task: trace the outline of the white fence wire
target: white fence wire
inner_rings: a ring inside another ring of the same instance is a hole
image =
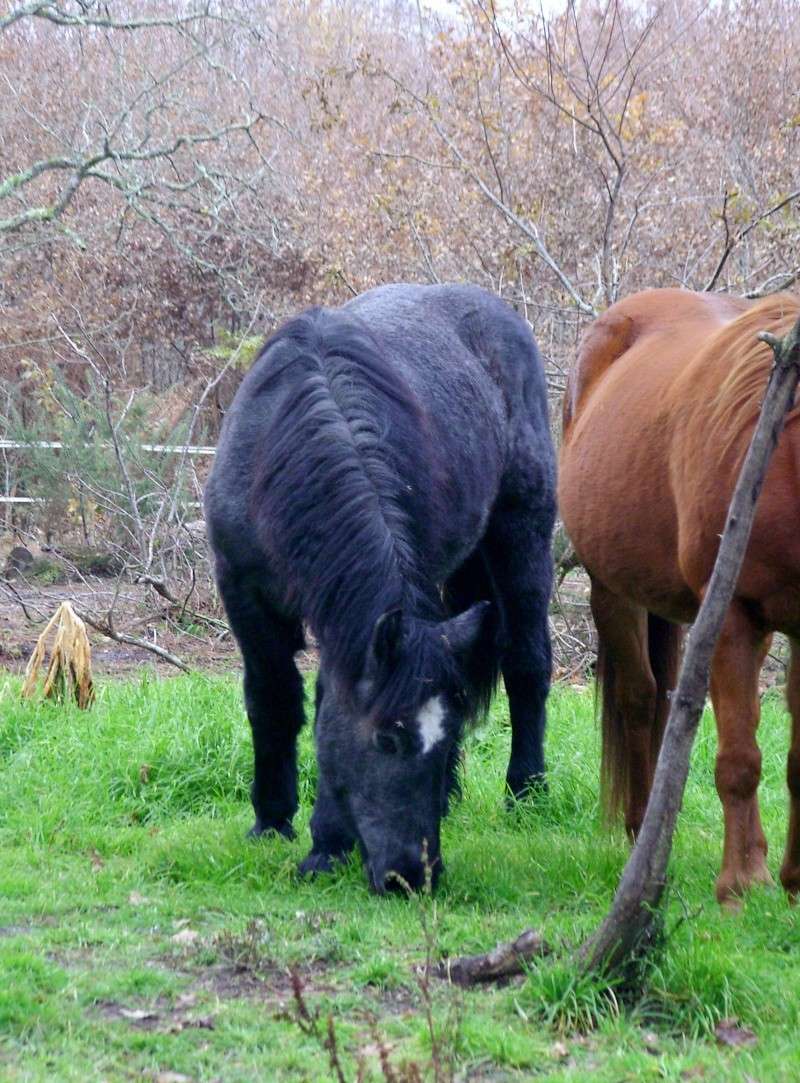
[[[178,454],[196,456],[215,456],[217,447],[205,445],[181,445],[139,444],[140,451],[162,454]],[[15,441],[7,439],[0,439],[0,451],[37,449],[56,450],[63,449],[65,445],[59,441]],[[42,498],[13,496],[7,493],[0,496],[0,504],[34,504],[43,502]],[[112,445],[106,441],[98,446],[111,449]],[[191,506],[199,506],[198,502],[192,501]],[[87,443],[85,447],[93,446]]]

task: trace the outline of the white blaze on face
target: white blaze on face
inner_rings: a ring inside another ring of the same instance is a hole
[[[428,752],[443,738],[445,733],[443,723],[445,713],[440,696],[431,697],[422,707],[417,717],[423,754]]]

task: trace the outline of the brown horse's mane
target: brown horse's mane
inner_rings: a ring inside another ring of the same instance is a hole
[[[800,315],[800,297],[787,293],[779,293],[760,300],[717,332],[698,355],[696,365],[723,364],[726,370],[711,405],[708,421],[710,434],[726,454],[742,434],[754,426],[759,412],[773,358],[771,347],[757,339],[759,331],[768,331],[778,336],[784,335]],[[787,420],[800,412],[795,405]]]

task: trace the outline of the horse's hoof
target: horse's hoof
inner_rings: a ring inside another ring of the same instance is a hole
[[[264,824],[258,818],[247,834],[247,838],[259,838],[265,835],[276,834],[281,836],[290,841],[296,837],[296,833],[290,821],[286,821],[276,824]]]
[[[790,905],[796,905],[800,896],[800,869],[793,864],[789,865],[784,864],[780,873],[780,881],[787,895],[787,899]]]
[[[333,855],[326,853],[316,853],[312,851],[305,859],[298,864],[298,872],[301,877],[313,877],[319,874],[329,873],[333,871],[335,865],[341,861],[341,858],[338,859]]]
[[[775,880],[764,863],[755,867],[751,873],[750,883],[754,886],[758,885],[768,887],[775,887]]]
[[[743,898],[749,890],[755,887],[774,887],[774,880],[767,867],[765,861],[757,861],[750,868],[731,877],[723,872],[719,877],[716,888],[717,899],[722,909],[732,913],[737,913],[741,911]]]
[[[519,802],[526,801],[535,801],[547,796],[549,791],[548,783],[544,775],[533,775],[518,781],[507,780],[506,787],[506,808],[512,812]]]
[[[733,895],[729,895],[719,901],[720,908],[723,913],[733,916],[737,916],[741,914],[743,909],[743,900],[741,896]]]

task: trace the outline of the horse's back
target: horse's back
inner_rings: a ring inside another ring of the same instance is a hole
[[[390,284],[373,288],[342,306],[341,313],[356,315],[375,330],[393,365],[415,391],[437,427],[437,438],[445,447],[452,442],[454,454],[471,431],[474,438],[470,454],[484,459],[495,444],[503,457],[520,444],[519,429],[524,430],[527,447],[551,470],[553,453],[550,435],[544,370],[534,336],[526,321],[502,299],[478,286],[467,284],[420,285]]]
[[[781,337],[800,316],[800,298],[781,293],[751,304],[734,320],[708,338],[696,352],[676,384],[673,396],[674,421],[670,449],[671,484],[676,496],[679,518],[679,557],[685,578],[698,594],[710,576],[733,489],[759,413],[773,359],[771,349],[756,336],[763,330]],[[761,609],[764,622],[785,631],[800,631],[800,412],[797,407],[790,413],[772,459],[759,502],[738,589]]]
[[[528,391],[524,406],[529,409],[534,399],[537,409],[544,401],[546,393],[543,369],[532,333],[526,322],[504,300],[477,286],[465,284],[421,285],[415,284],[389,284],[374,288],[349,301],[339,311],[344,315],[355,315],[374,331],[399,371],[418,388],[421,395],[442,393],[449,399],[460,377],[469,380],[473,395],[487,394],[482,382],[499,390],[506,407],[512,412]],[[438,379],[438,386],[420,386],[430,375]]]

